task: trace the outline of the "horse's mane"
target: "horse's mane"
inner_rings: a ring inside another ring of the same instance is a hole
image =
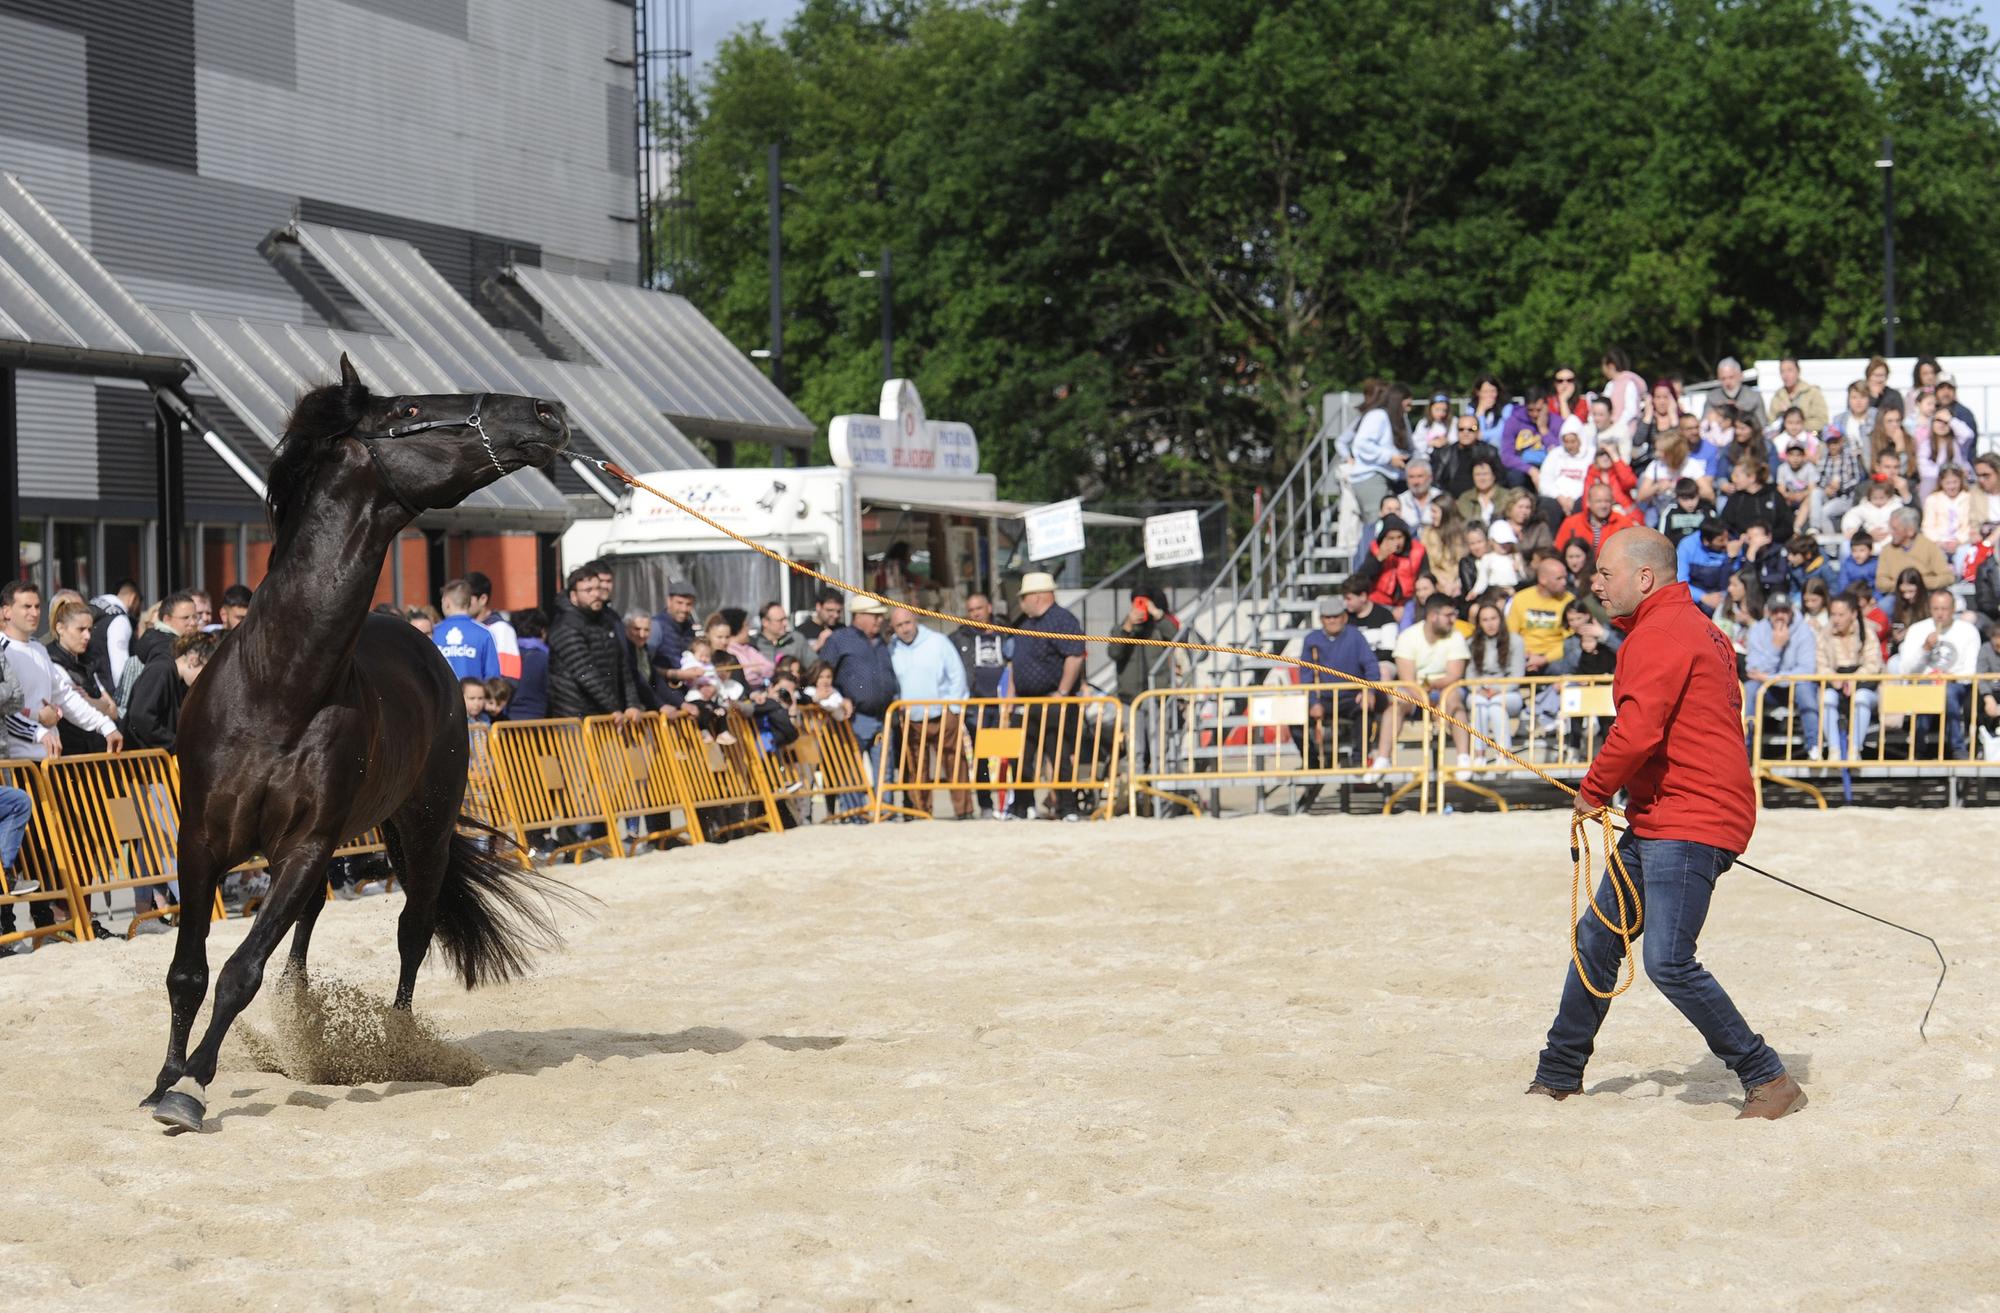
[[[325,385],[301,395],[291,414],[267,476],[266,508],[274,536],[273,559],[283,550],[298,519],[298,513],[316,481],[318,469],[332,449],[336,439],[352,430],[362,417],[371,395],[366,386],[355,381]]]

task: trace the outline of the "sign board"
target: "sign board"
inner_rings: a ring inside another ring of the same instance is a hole
[[[1029,558],[1038,561],[1080,552],[1084,547],[1084,531],[1080,499],[1071,499],[1030,509],[1024,516]]]
[[[913,381],[895,378],[883,384],[877,415],[845,415],[834,417],[829,426],[829,442],[834,465],[865,472],[963,477],[978,474],[978,450],[974,430],[961,422],[927,420]]]
[[[1192,509],[1147,517],[1144,524],[1145,560],[1149,569],[1199,562],[1204,558],[1198,512]]]

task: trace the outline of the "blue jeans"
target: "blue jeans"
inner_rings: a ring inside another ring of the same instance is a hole
[[[15,866],[32,813],[32,797],[24,790],[8,786],[0,786],[0,865],[11,872]]]
[[[1640,944],[1646,973],[1658,989],[1699,1030],[1710,1048],[1748,1089],[1785,1074],[1781,1058],[1746,1023],[1719,983],[1695,958],[1696,941],[1705,920],[1717,877],[1734,863],[1735,854],[1690,841],[1642,839],[1628,832],[1618,846],[1626,868],[1640,889],[1644,915]],[[1583,1074],[1610,1003],[1585,989],[1573,961],[1567,972],[1559,1009],[1538,1062],[1536,1081],[1555,1090],[1580,1090]],[[1625,952],[1621,941],[1586,908],[1577,926],[1577,949],[1593,984],[1608,990],[1615,981]],[[1617,921],[1617,901],[1608,872],[1597,891],[1597,905]]]
[[[1856,758],[1861,754],[1879,702],[1879,694],[1875,685],[1858,683],[1852,698],[1844,698],[1832,684],[1822,686],[1820,698],[1821,714],[1828,726],[1830,740],[1835,756],[1842,759]],[[1843,722],[1843,703],[1852,703],[1852,739],[1850,744]]]
[[[882,719],[857,711],[851,717],[850,724],[860,751],[869,763],[871,780],[880,781],[881,757],[879,740],[883,726]],[[838,805],[840,811],[859,811],[868,807],[869,799],[866,794],[839,794]],[[856,816],[856,823],[863,819]]]
[[[1946,712],[1944,717],[1948,752],[1951,759],[1965,759],[1968,753],[1967,732],[1970,715],[1971,686],[1965,682],[1946,683]],[[1919,716],[1913,719],[1919,740],[1918,755],[1936,754],[1936,723],[1939,718],[1934,716]]]
[[[1783,682],[1773,682],[1763,697],[1763,710],[1767,712],[1786,706],[1793,710],[1801,737],[1796,756],[1803,757],[1820,744],[1818,734],[1821,712],[1820,685]],[[1758,715],[1758,692],[1767,682],[1753,679],[1746,681],[1744,691],[1744,707],[1753,718]],[[1749,728],[1748,741],[1754,748],[1762,726],[1753,723]]]

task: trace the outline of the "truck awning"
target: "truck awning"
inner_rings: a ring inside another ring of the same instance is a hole
[[[1007,500],[964,500],[909,498],[891,495],[878,497],[863,495],[859,499],[863,505],[881,508],[893,508],[917,512],[950,514],[987,518],[1021,519],[1037,508],[1036,504]],[[1137,527],[1143,522],[1139,519],[1112,514],[1085,510],[1082,516],[1084,525],[1098,527]]]

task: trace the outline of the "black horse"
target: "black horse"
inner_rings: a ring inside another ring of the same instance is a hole
[[[460,828],[469,741],[459,683],[433,643],[409,624],[368,613],[390,544],[423,510],[448,507],[514,469],[545,464],[568,444],[569,428],[559,404],[521,396],[373,396],[343,355],[340,381],[300,398],[269,473],[267,505],[275,536],[268,574],[241,625],[230,633],[189,692],[178,729],[182,814],[178,848],[183,913],[167,984],[173,1018],[167,1057],[147,1106],[168,1127],[198,1131],[225,1032],[259,990],[266,962],[285,932],[296,924],[287,972],[304,973],[312,929],[325,899],[325,868],[336,845],[378,825],[407,898],[397,933],[402,965],[394,1004],[410,1007],[416,976],[434,938],[468,988],[520,974],[530,951],[556,940],[548,895],[558,889]],[[208,985],[206,912],[220,876],[258,852],[267,855],[273,883],[253,927],[219,973],[210,1025],[192,1056],[186,1048]]]

